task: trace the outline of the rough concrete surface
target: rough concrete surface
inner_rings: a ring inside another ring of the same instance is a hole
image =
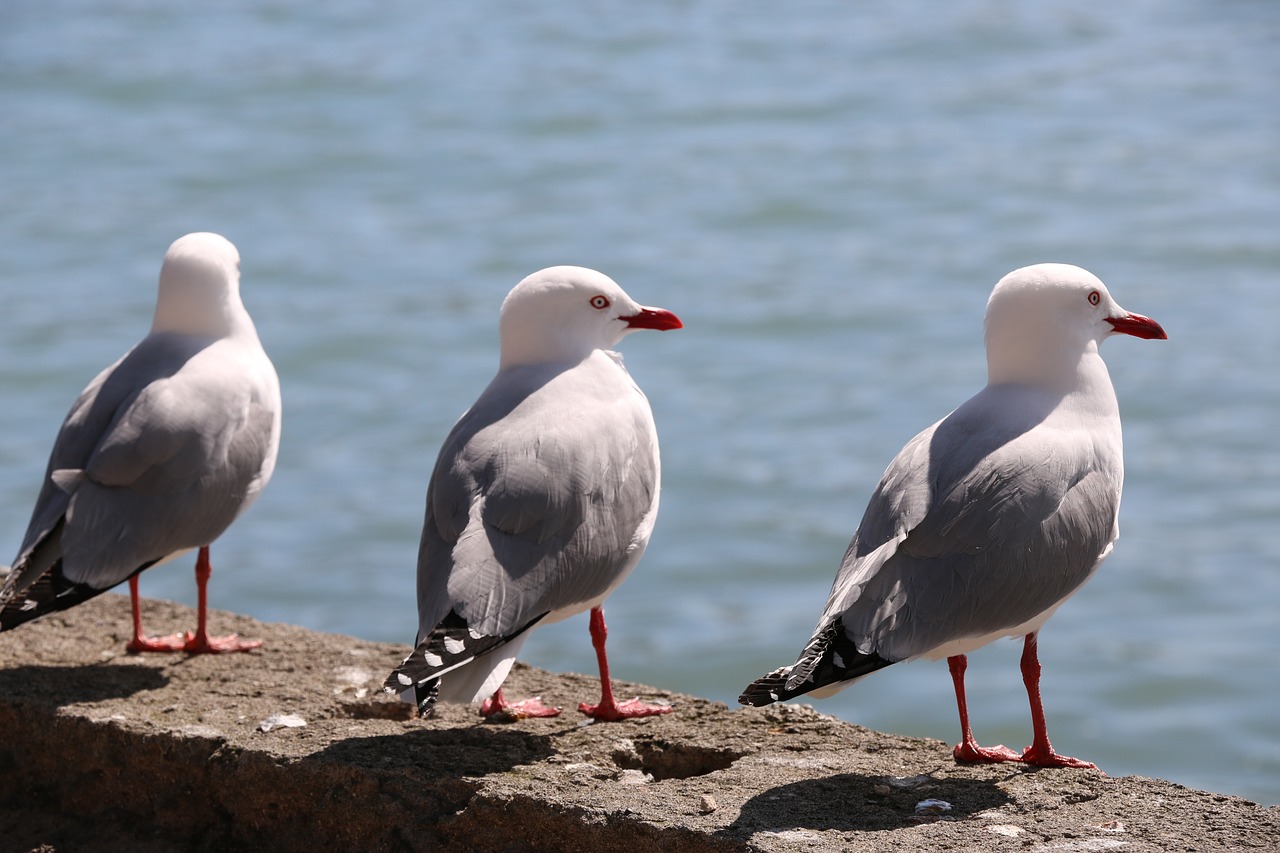
[[[213,628],[266,640],[263,650],[234,656],[130,655],[123,650],[129,632],[128,598],[113,594],[0,635],[0,852],[323,851],[690,851],[1199,851],[1280,849],[1280,809],[1140,777],[1111,778],[1094,771],[957,765],[943,742],[876,733],[799,706],[736,710],[698,698],[621,682],[620,692],[673,703],[673,715],[623,723],[584,724],[575,703],[599,698],[596,678],[516,666],[505,690],[512,699],[534,694],[566,709],[561,718],[500,724],[483,722],[470,709],[448,707],[429,720],[410,719],[407,707],[384,698],[379,684],[407,649],[213,612]],[[177,631],[193,625],[192,610],[154,600],[144,608],[149,631]]]

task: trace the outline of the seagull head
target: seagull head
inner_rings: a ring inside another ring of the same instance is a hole
[[[172,243],[165,255],[160,274],[158,295],[152,331],[217,337],[229,334],[238,318],[245,313],[239,297],[240,257],[236,248],[229,240],[215,233],[198,232],[185,235]]]
[[[668,330],[682,328],[682,322],[670,311],[640,305],[609,277],[594,270],[573,266],[555,266],[532,274],[515,286],[503,302],[500,319],[501,361],[503,367],[531,364],[581,360],[594,351],[611,349],[626,335],[639,329]]]
[[[1067,264],[1047,263],[1024,267],[1009,273],[996,284],[987,304],[985,328],[989,381],[1049,385],[1075,377],[1082,359],[1089,354],[1096,355],[1100,342],[1114,334],[1125,334],[1147,339],[1167,339],[1166,333],[1155,320],[1124,310],[1113,298],[1102,281],[1085,269]]]

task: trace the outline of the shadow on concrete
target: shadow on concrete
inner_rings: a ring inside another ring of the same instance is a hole
[[[103,662],[94,664],[65,666],[23,665],[0,670],[0,695],[9,700],[20,701],[51,708],[83,702],[97,702],[126,697],[142,692],[160,689],[168,685],[169,677],[163,671],[144,665]]]
[[[323,762],[383,771],[409,771],[426,778],[456,777],[460,776],[477,777],[508,771],[516,766],[544,760],[556,752],[550,736],[478,724],[470,727],[430,728],[412,728],[400,734],[349,738],[337,742],[306,757],[303,762]]]
[[[844,832],[874,832],[900,829],[943,817],[954,820],[963,820],[988,809],[999,808],[1012,799],[992,782],[966,779],[929,779],[926,783],[908,788],[885,786],[885,777],[856,774],[839,774],[823,778],[805,780],[768,789],[745,802],[736,821],[716,834],[737,839],[745,839],[758,832],[781,832],[789,830],[832,830]],[[929,799],[945,801],[951,810],[938,813],[917,813],[917,804]]]

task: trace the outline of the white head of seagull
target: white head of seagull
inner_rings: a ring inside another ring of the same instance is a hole
[[[1119,333],[1150,339],[1167,339],[1164,330],[1152,319],[1123,310],[1112,298],[1103,282],[1087,270],[1068,264],[1046,263],[1020,268],[1004,276],[993,289],[986,309],[985,334],[990,384],[1022,384],[1066,389],[1077,385],[1082,371],[1090,361],[1098,357],[1098,344],[1107,337]]]
[[[670,311],[638,305],[612,278],[594,270],[573,266],[558,266],[545,269],[528,276],[513,288],[502,304],[500,321],[501,369],[523,365],[580,361],[594,351],[612,349],[626,334],[638,329],[668,330],[682,328],[682,322]]]
[[[208,232],[197,232],[180,237],[172,243],[165,255],[159,277],[159,288],[152,328],[153,332],[215,337],[229,336],[245,323],[252,324],[239,297],[240,257],[235,245],[220,235]]]

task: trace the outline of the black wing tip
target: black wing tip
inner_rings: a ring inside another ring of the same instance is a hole
[[[895,663],[874,653],[860,653],[845,631],[842,621],[837,618],[815,634],[794,664],[773,671],[748,685],[738,698],[740,704],[759,707],[793,698],[830,685],[850,681]]]
[[[544,617],[545,612],[509,634],[497,636],[484,634],[472,629],[465,619],[452,609],[439,624],[410,653],[383,683],[385,691],[400,696],[413,689],[420,714],[424,717],[428,715],[438,696],[440,678],[450,671],[463,666],[505,644],[529,629]]]
[[[404,698],[415,706],[419,717],[426,718],[431,715],[439,693],[439,678],[428,678],[415,682],[403,672],[404,663],[409,663],[408,658],[403,664],[391,673],[384,683],[383,688],[385,692],[391,695]],[[411,701],[406,695],[411,691],[413,695]]]
[[[488,635],[472,630],[466,620],[452,609],[422,642],[418,644],[384,682],[384,690],[391,694],[405,697],[410,690],[420,717],[425,718],[430,715],[439,695],[441,677],[450,671],[466,665],[475,659],[503,645],[530,628],[547,614],[542,614],[511,634],[500,636]]]
[[[6,631],[38,618],[76,606],[106,591],[81,583],[72,582],[63,577],[61,561],[59,561],[22,591],[5,589],[8,594],[0,608],[0,632]],[[4,577],[6,587],[19,581],[19,568],[12,568]]]
[[[755,707],[761,707],[792,697],[785,689],[786,675],[790,672],[791,666],[773,672],[754,681],[745,688],[738,698],[739,704]]]

